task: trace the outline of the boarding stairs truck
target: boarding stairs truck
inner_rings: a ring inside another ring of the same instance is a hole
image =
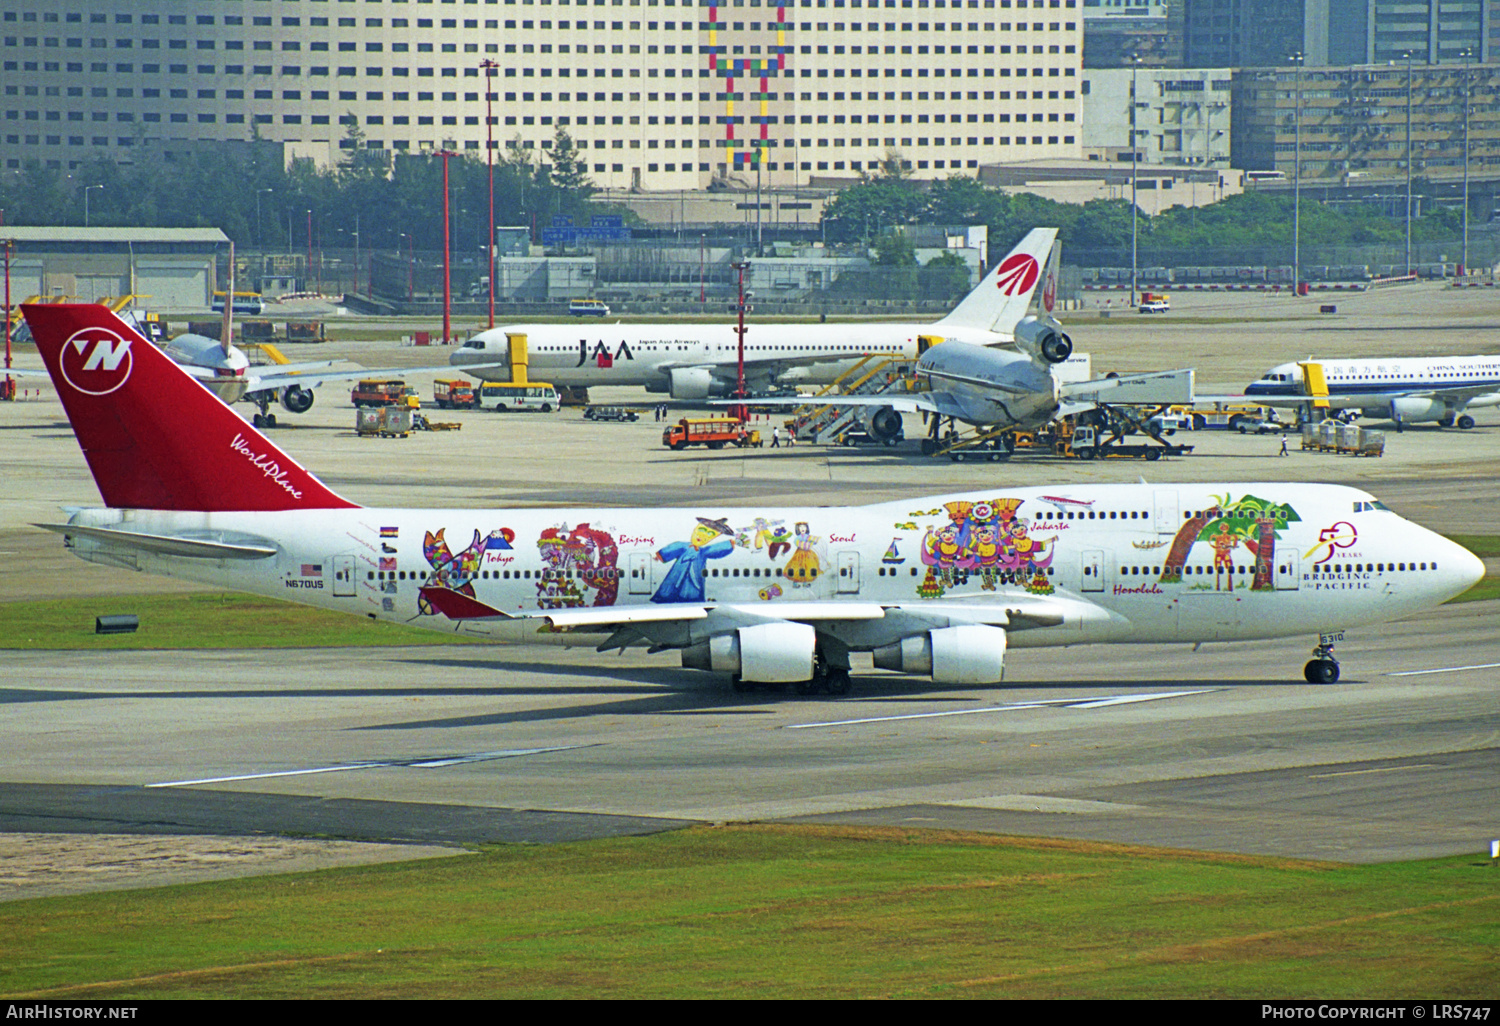
[[[883,359],[867,356],[817,394],[875,395],[914,388],[913,362],[905,359]],[[817,443],[838,440],[862,422],[861,414],[871,412],[874,408],[818,404],[815,397],[805,406],[796,409],[792,423],[797,440]]]

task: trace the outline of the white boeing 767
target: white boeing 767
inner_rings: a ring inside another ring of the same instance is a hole
[[[365,509],[337,495],[109,311],[94,305],[26,306],[35,337],[104,499],[104,508],[73,510],[66,523],[44,525],[83,559],[494,641],[680,650],[683,665],[724,673],[739,689],[770,682],[847,691],[852,652],[872,653],[875,667],[929,676],[938,684],[989,685],[1001,682],[1006,649],[1108,642],[1207,642],[1320,634],[1306,679],[1330,683],[1340,675],[1331,651],[1340,631],[1426,610],[1464,591],[1484,574],[1482,562],[1461,547],[1391,512],[1359,488],[1299,483],[994,486],[860,507],[727,507],[710,501],[685,509]]]

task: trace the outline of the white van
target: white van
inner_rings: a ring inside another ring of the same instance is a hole
[[[602,300],[586,298],[572,300],[569,305],[569,314],[576,316],[593,316],[604,317],[610,315],[610,308]]]

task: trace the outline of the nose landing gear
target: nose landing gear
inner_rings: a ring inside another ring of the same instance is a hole
[[[1340,678],[1340,666],[1333,656],[1334,642],[1326,635],[1320,637],[1320,642],[1312,651],[1313,659],[1307,663],[1304,669],[1304,676],[1307,682],[1318,684],[1335,684]]]

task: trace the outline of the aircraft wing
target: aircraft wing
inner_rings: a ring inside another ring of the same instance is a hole
[[[436,611],[454,621],[534,620],[554,632],[611,635],[597,646],[600,651],[637,645],[679,647],[750,625],[779,622],[815,623],[819,630],[836,635],[897,640],[936,628],[968,623],[995,626],[1013,631],[1053,626],[1110,616],[1104,609],[1067,593],[1048,596],[997,596],[979,591],[974,594],[952,594],[949,602],[906,605],[865,602],[811,601],[764,604],[683,603],[540,610],[509,614],[450,589],[428,586],[420,592]]]
[[[325,382],[357,380],[371,378],[404,377],[409,375],[431,373],[451,373],[489,367],[509,365],[507,360],[456,367],[452,365],[373,369],[366,368],[332,371],[302,370],[288,370],[289,367],[300,367],[306,365],[267,365],[265,373],[257,373],[258,368],[252,367],[245,377],[246,393],[274,390],[292,386],[304,388],[315,387]],[[325,366],[331,366],[335,361],[329,361]]]
[[[904,413],[932,413],[944,416],[952,416],[970,423],[986,423],[985,418],[994,416],[990,405],[949,391],[929,391],[925,392],[849,396],[845,395],[808,397],[755,398],[743,401],[746,405],[802,407],[842,406],[876,408],[891,408]],[[711,405],[740,405],[742,400],[732,399],[710,400]]]
[[[1187,404],[1195,402],[1194,387],[1195,373],[1192,368],[1169,371],[1127,375],[1062,384],[1060,391],[1062,397],[1068,400],[1125,403],[1163,404]]]

